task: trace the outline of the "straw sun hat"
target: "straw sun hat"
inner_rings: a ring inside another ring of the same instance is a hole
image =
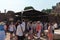
[[[4,22],[0,22],[0,25],[4,25],[5,23]]]

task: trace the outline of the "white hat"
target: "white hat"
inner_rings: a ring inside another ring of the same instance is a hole
[[[40,21],[37,21],[37,23],[40,23]]]
[[[5,23],[4,22],[0,22],[0,25],[5,25]]]

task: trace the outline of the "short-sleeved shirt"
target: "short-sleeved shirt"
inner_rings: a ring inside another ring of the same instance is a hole
[[[37,24],[36,31],[40,31],[42,27],[41,26],[40,24]]]
[[[9,25],[9,31],[14,31],[14,25]]]
[[[0,31],[4,31],[4,25],[0,25]]]

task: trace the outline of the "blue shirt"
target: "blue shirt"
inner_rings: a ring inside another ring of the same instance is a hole
[[[0,25],[0,31],[4,31],[4,25]]]

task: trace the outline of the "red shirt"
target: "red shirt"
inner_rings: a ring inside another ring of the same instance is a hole
[[[37,24],[36,31],[40,31],[41,29],[41,25],[39,24]]]

